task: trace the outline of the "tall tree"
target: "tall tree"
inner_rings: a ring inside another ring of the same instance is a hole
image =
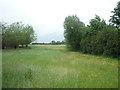
[[[5,34],[7,26],[5,22],[0,22],[0,44],[2,47],[3,49],[4,47],[4,43],[2,43],[3,40],[2,39]]]
[[[96,47],[96,40],[97,42],[96,37],[98,32],[102,32],[100,31],[104,29],[103,28],[107,27],[106,26],[105,20],[100,18],[98,15],[95,15],[95,18],[91,19],[88,26],[86,27],[84,36],[83,37],[80,44],[81,46],[81,50],[86,53],[95,53],[96,54],[94,51],[98,50],[94,47]]]
[[[3,36],[3,42],[5,45],[5,46],[13,48],[14,46],[16,48],[19,44],[20,37],[19,39],[20,33],[20,29],[21,31],[20,27],[20,23],[16,22],[18,23],[12,23],[12,24],[7,26],[5,33]]]
[[[114,11],[112,11],[113,15],[111,17],[110,22],[112,22],[112,26],[113,25],[120,29],[120,0],[117,4],[117,7],[114,8]]]
[[[25,44],[27,48],[28,44],[29,44],[33,41],[36,40],[36,39],[33,28],[34,27],[28,25],[26,26],[22,29],[22,44]]]
[[[111,24],[115,26],[118,30],[118,41],[117,39],[118,43],[118,46],[117,44],[118,50],[118,55],[120,55],[120,0],[117,4],[117,7],[114,8],[114,11],[112,11],[113,15],[112,15],[110,20]]]
[[[64,34],[65,40],[68,48],[69,48],[73,50],[78,50],[80,47],[80,43],[82,36],[82,32],[84,29],[85,28],[85,24],[82,22],[80,20],[76,15],[72,15],[74,16],[69,16],[65,18],[64,25],[64,30],[65,28]]]
[[[100,16],[96,15],[95,14],[95,18],[90,20],[89,24],[90,23],[89,27],[90,26],[92,33],[96,33],[97,32],[106,26],[105,20],[100,18]]]

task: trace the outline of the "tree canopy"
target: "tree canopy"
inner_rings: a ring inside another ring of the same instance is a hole
[[[0,25],[2,29],[2,46],[3,50],[5,48],[16,48],[20,46],[18,45],[26,45],[26,46],[36,39],[34,31],[32,26],[26,25],[25,25],[21,22],[17,22],[13,23],[9,25],[3,24],[5,23],[0,23]]]
[[[114,11],[112,11],[113,15],[111,17],[110,21],[112,24],[113,25],[118,28],[120,29],[120,0],[117,4],[117,7],[114,8]]]
[[[64,30],[65,28],[64,34],[65,40],[68,48],[73,49],[71,50],[76,50],[80,48],[80,43],[79,43],[82,37],[82,31],[84,30],[85,26],[85,24],[79,20],[79,18],[75,15],[71,16],[69,16],[65,18],[64,25]]]
[[[106,55],[110,56],[117,57],[119,56],[118,51],[118,29],[115,27],[114,27],[111,25],[106,24],[105,20],[100,18],[98,15],[95,15],[95,18],[91,19],[89,23],[89,25],[85,26],[83,22],[82,23],[76,15],[74,16],[69,16],[65,18],[64,25],[64,30],[65,28],[64,34],[67,46],[69,49],[80,51],[84,53],[87,53],[99,55]]]

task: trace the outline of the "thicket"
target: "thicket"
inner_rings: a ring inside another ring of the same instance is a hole
[[[118,2],[118,4],[116,8],[112,11],[113,15],[110,20],[110,24],[106,24],[105,20],[100,18],[97,14],[95,17],[95,18],[90,20],[89,25],[85,26],[83,22],[81,22],[79,18],[75,15],[66,17],[64,23],[64,29],[65,29],[64,33],[66,45],[70,47],[67,47],[71,50],[75,50],[80,51],[84,53],[94,54],[99,55],[105,55],[115,57],[119,57],[120,55],[120,23],[120,2]]]
[[[28,47],[28,43],[29,44],[36,39],[34,31],[32,26],[28,25],[25,25],[21,22],[16,22],[9,25],[5,24],[7,23],[0,22],[0,32],[1,30],[0,34],[2,35],[2,49],[13,48],[18,48],[20,44],[23,48],[24,46]]]
[[[80,51],[85,52],[83,53],[87,53],[99,55],[103,55],[114,56],[114,57],[118,56],[118,29],[115,28],[115,27],[103,24],[103,26],[99,24],[98,23],[98,27],[101,27],[98,29],[96,29],[91,26],[91,25],[87,27],[86,28],[85,33],[80,43],[81,49],[80,47]],[[101,22],[99,21],[99,23],[103,23]],[[95,20],[97,21],[96,18]],[[96,24],[95,25],[96,27]]]

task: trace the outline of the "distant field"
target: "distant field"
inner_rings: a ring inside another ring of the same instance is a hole
[[[117,88],[118,86],[118,61],[114,59],[100,56],[98,56],[83,54],[79,52],[68,51],[65,47],[63,44],[63,46],[51,45],[40,45],[36,46],[32,46],[32,49],[28,49],[8,50],[3,50],[2,59],[3,70],[2,73],[3,74],[2,81],[2,87],[5,88]]]

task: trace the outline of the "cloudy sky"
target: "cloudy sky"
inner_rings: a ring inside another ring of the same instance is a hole
[[[120,0],[0,0],[0,20],[6,22],[11,23],[19,21],[21,21],[26,24],[32,25],[38,38],[36,42],[49,42],[53,40],[58,41],[58,40],[60,41],[64,39],[64,34],[63,36],[64,31],[63,24],[65,17],[67,17],[69,15],[77,15],[83,23],[84,22],[86,25],[89,24],[89,20],[95,17],[95,14],[99,15],[100,17],[105,19],[108,23],[108,19],[109,21],[111,14],[112,16],[111,11],[116,7],[117,3]]]

